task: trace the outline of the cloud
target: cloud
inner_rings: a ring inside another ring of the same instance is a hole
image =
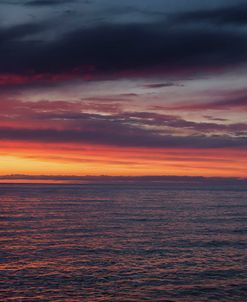
[[[46,31],[49,26],[49,24],[38,23],[32,22],[33,23],[28,23],[9,26],[1,27],[0,30],[0,48],[4,48],[4,46],[9,46],[11,51],[15,50],[11,47],[11,43],[15,43],[15,41],[23,41],[23,39],[31,36]],[[17,53],[18,55],[18,49],[17,51],[16,49]]]
[[[44,100],[33,102],[26,102],[13,99],[6,101],[0,101],[0,118],[11,121],[16,120],[32,120],[47,119],[45,120],[59,119],[63,120],[68,119],[72,120],[87,117],[87,114],[83,113],[88,111],[92,112],[109,113],[117,113],[121,112],[122,106],[120,102],[115,102],[112,100],[109,102],[102,100],[100,103],[96,98],[95,102],[93,99],[88,101],[87,100],[79,101],[68,101],[54,100],[52,101]]]
[[[216,96],[216,100],[205,101],[203,102],[184,102],[182,103],[169,106],[153,106],[152,109],[160,110],[161,109],[171,110],[180,111],[178,110],[184,111],[189,110],[187,111],[209,110],[228,110],[233,109],[236,111],[246,111],[247,109],[247,93],[246,89],[242,89],[242,90],[231,91],[227,91],[223,92],[220,96]]]
[[[156,83],[146,84],[145,83],[144,88],[153,88],[151,89],[155,88],[153,89],[157,88],[157,89],[161,88],[172,87],[174,86],[179,87],[183,87],[183,85],[171,82],[168,82],[164,83]]]
[[[206,28],[202,29],[192,28],[171,27],[165,23],[158,22],[153,24],[147,23],[140,24],[132,23],[120,24],[112,23],[91,27],[82,27],[63,34],[57,35],[51,40],[36,40],[28,37],[33,34],[34,28],[30,33],[27,25],[6,30],[2,28],[0,32],[0,49],[2,56],[0,71],[1,75],[8,74],[23,76],[30,76],[42,78],[57,77],[61,74],[73,78],[78,77],[87,80],[114,79],[122,77],[151,77],[159,75],[191,75],[197,72],[217,72],[221,69],[242,65],[247,62],[247,41],[245,32],[234,31],[223,28],[212,29]],[[46,29],[46,24],[40,24],[37,30]]]
[[[17,141],[45,142],[76,143],[88,143],[100,145],[105,145],[127,147],[168,148],[176,147],[181,148],[189,148],[192,146],[198,148],[247,147],[246,135],[247,127],[246,123],[228,124],[207,123],[188,121],[183,119],[178,116],[158,114],[149,112],[123,112],[121,108],[116,104],[107,104],[101,108],[90,103],[68,102],[51,102],[47,101],[35,102],[24,102],[17,101],[13,102],[4,102],[0,104],[1,111],[0,140]],[[108,114],[92,113],[86,113],[87,108],[90,111],[108,111]]]
[[[49,6],[65,4],[71,4],[69,3],[76,1],[70,0],[31,0],[33,1],[29,1],[25,3],[25,5],[30,6]]]
[[[160,135],[142,130],[137,128],[126,127],[118,125],[115,129],[107,127],[107,123],[102,123],[98,122],[94,127],[77,130],[36,129],[32,129],[18,128],[18,129],[2,127],[0,129],[0,140],[8,140],[40,142],[47,143],[51,142],[64,143],[87,143],[99,145],[103,145],[127,147],[163,148],[182,148],[184,149],[193,147],[194,148],[204,149],[213,148],[247,148],[247,141],[245,137],[215,136],[188,136],[184,137],[180,136]]]
[[[247,5],[242,3],[237,3],[236,5],[218,8],[193,11],[177,14],[176,17],[172,16],[173,22],[177,23],[181,22],[183,25],[187,23],[204,23],[214,25],[225,25],[238,26],[242,26],[247,24]]]
[[[184,136],[195,136],[199,137],[208,136],[212,137],[227,136],[235,138],[245,136],[247,131],[247,123],[234,123],[196,122],[187,120],[175,115],[162,114],[151,112],[127,112],[121,103],[115,102],[111,102],[85,101],[49,101],[45,100],[33,102],[27,102],[14,100],[0,101],[0,115],[1,121],[0,126],[14,128],[18,125],[25,132],[25,126],[41,129],[58,129],[67,131],[82,130],[87,132],[95,138],[94,142],[101,143],[101,139],[108,135],[114,137],[118,142],[120,133],[123,138],[128,135],[140,136],[147,139],[146,144],[155,137],[161,139],[165,136],[170,135],[175,138],[181,139],[181,144],[183,144]],[[6,129],[6,133],[13,134]],[[77,139],[80,141],[79,134]],[[63,137],[62,131],[60,136]]]
[[[126,120],[127,123],[132,123],[135,125],[143,126],[144,127],[148,125],[150,126],[154,126],[158,127],[163,126],[168,127],[173,129],[188,130],[193,130],[196,134],[218,133],[223,132],[221,133],[236,135],[237,132],[243,131],[247,131],[247,123],[224,124],[214,123],[196,122],[185,120],[178,116],[170,115],[159,114],[150,112],[133,112],[129,113],[122,113],[120,116],[121,119]]]
[[[229,120],[225,118],[221,118],[208,115],[204,115],[203,117],[207,119],[212,121],[225,122],[229,121]]]

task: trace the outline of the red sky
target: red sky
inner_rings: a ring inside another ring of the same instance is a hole
[[[215,1],[204,4],[192,1],[189,6],[156,0],[151,8],[132,0],[132,6],[108,1],[100,5],[95,3],[67,4],[65,0],[59,7],[52,1],[43,5],[17,2],[0,4],[3,13],[0,29],[0,51],[2,55],[0,65],[0,175],[14,174],[45,175],[167,175],[247,177],[247,124],[246,120],[247,104],[246,74],[247,50],[245,22],[237,15],[247,7],[235,1]],[[154,11],[164,12],[164,17]]]

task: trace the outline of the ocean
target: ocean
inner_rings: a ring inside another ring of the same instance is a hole
[[[223,188],[204,188],[173,186],[151,185],[75,185],[1,184],[0,189],[0,301],[50,301],[54,302],[99,301],[172,301],[177,302],[226,301],[243,302],[247,300],[247,190]]]

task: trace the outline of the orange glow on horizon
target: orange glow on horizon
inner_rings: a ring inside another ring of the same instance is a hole
[[[38,143],[10,142],[5,141],[1,143],[0,164],[1,166],[0,175],[20,174],[31,175],[66,175],[64,176],[75,175],[82,176],[86,175],[133,176],[156,175],[198,176],[247,177],[247,161],[245,151],[240,149],[210,149],[206,150],[190,149],[170,149],[126,148],[104,146],[71,144],[72,145],[60,144],[42,144]]]

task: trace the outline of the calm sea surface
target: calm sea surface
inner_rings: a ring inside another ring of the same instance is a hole
[[[159,186],[67,185],[0,185],[0,301],[91,301],[95,302],[100,301],[225,301],[243,302],[247,300],[247,190],[204,190],[173,188]]]

